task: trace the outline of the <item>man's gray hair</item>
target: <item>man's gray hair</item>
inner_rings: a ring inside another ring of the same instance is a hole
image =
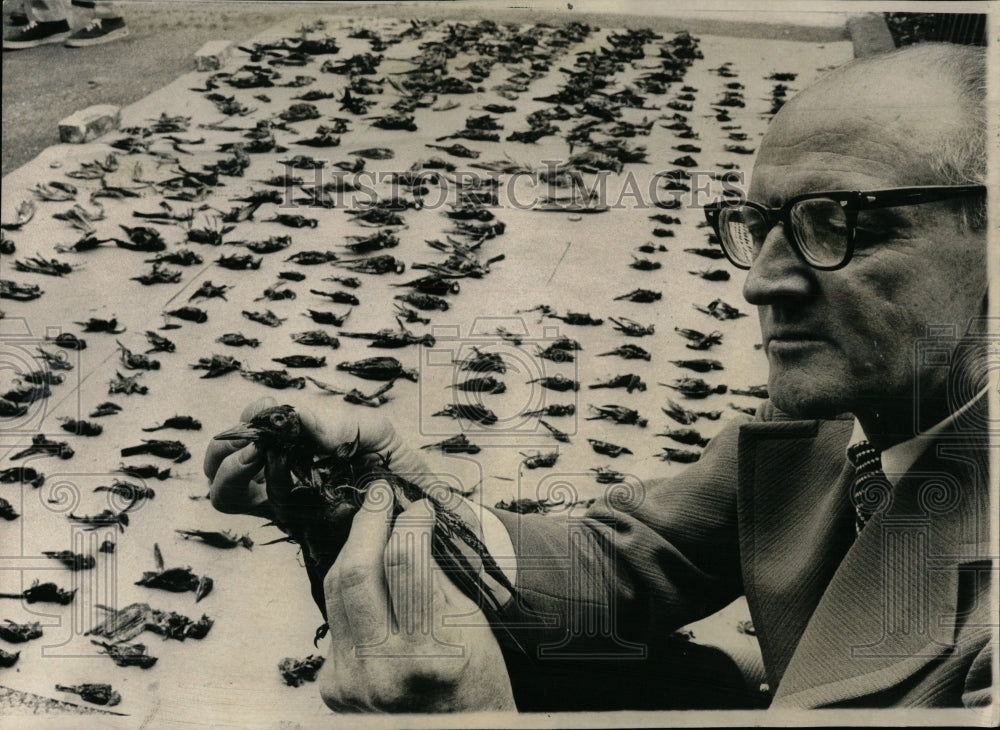
[[[842,66],[830,74],[837,74],[857,65],[878,64],[894,60],[904,60],[915,69],[934,68],[952,80],[965,112],[966,128],[962,134],[952,136],[927,152],[928,184],[951,185],[966,185],[985,184],[987,175],[987,143],[988,133],[986,48],[945,43],[918,43],[883,55],[863,57]],[[985,197],[965,199],[960,205],[961,224],[965,230],[983,230],[986,224],[987,206]]]
[[[926,60],[937,65],[940,70],[954,79],[959,98],[964,105],[968,122],[967,133],[950,139],[933,151],[929,160],[934,177],[942,184],[953,185],[985,184],[987,175],[987,142],[988,134],[986,64],[985,48],[941,43],[917,45],[912,52],[914,60]],[[969,199],[962,207],[963,225],[972,230],[982,230],[986,223],[986,196],[980,199]]]

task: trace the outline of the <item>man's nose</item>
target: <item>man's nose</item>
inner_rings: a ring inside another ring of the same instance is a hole
[[[784,226],[780,224],[773,227],[766,238],[746,277],[743,288],[743,295],[747,302],[754,305],[764,305],[811,294],[814,286],[813,270],[801,258],[794,249],[784,230]]]

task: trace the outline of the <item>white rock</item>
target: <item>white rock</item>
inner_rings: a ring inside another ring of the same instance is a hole
[[[105,104],[92,106],[78,111],[59,122],[59,130],[60,140],[65,143],[81,143],[88,142],[101,136],[109,131],[119,128],[122,109],[118,106]]]
[[[201,71],[207,71],[218,70],[229,56],[233,45],[231,41],[222,40],[208,41],[196,52],[195,57],[196,70]]]

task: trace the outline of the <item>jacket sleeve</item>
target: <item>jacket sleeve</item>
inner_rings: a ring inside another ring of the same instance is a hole
[[[705,449],[701,459],[673,479],[612,486],[581,518],[514,514],[502,511],[496,513],[510,533],[517,558],[517,600],[508,606],[502,631],[497,632],[505,651],[520,651],[535,660],[588,656],[596,659],[651,655],[678,627],[715,612],[742,594],[736,515],[738,421],[728,425]]]

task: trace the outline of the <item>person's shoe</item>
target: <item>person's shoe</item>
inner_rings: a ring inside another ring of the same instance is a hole
[[[3,38],[3,50],[14,50],[31,48],[47,44],[62,43],[70,37],[70,29],[67,20],[48,22],[30,22],[21,30],[13,34],[8,38]]]
[[[113,41],[127,36],[129,32],[123,18],[99,18],[92,21],[84,27],[74,32],[66,40],[64,45],[68,47],[83,47],[97,45]]]
[[[7,25],[10,27],[23,27],[28,25],[28,21],[27,14],[16,12],[9,15]]]

